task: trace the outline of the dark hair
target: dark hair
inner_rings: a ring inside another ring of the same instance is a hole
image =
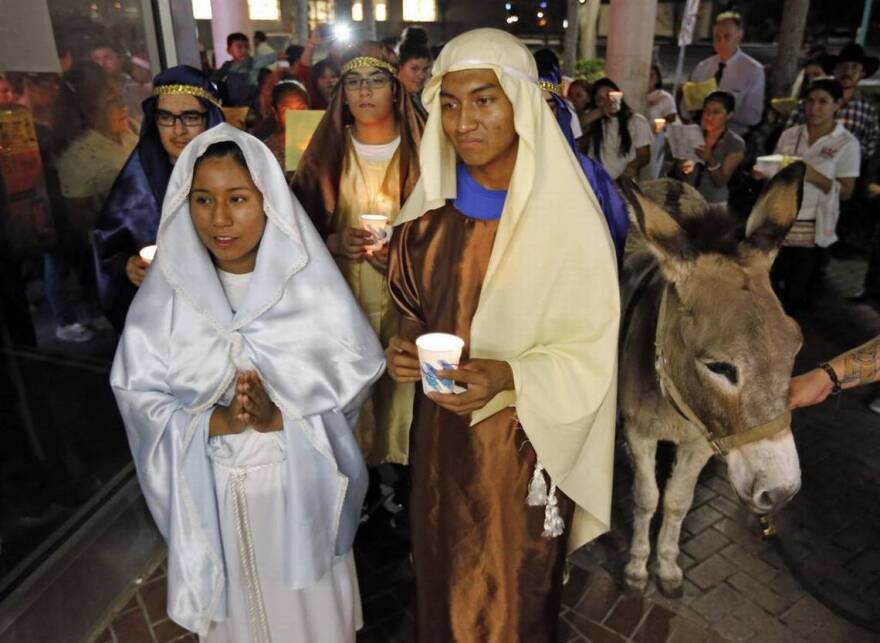
[[[307,89],[299,81],[292,79],[284,79],[275,84],[272,89],[271,98],[273,107],[276,107],[282,98],[289,94],[297,94],[303,98],[307,108],[310,104],[309,96]]]
[[[618,122],[618,130],[620,138],[619,154],[626,156],[632,148],[632,138],[628,128],[628,123],[633,114],[632,110],[624,100],[622,100],[620,109],[614,117]],[[597,159],[601,157],[601,149],[604,137],[604,118],[594,123],[590,130],[589,135],[594,157]],[[596,96],[601,88],[606,87],[613,91],[620,91],[618,86],[609,78],[605,77],[598,80],[592,85],[592,96]]]
[[[338,64],[330,58],[325,58],[315,63],[312,69],[312,76],[315,81],[321,77],[327,69],[333,71],[337,77],[341,76],[341,70]]]
[[[262,87],[264,83],[268,78],[268,77],[272,75],[272,70],[267,67],[263,67],[259,69],[257,76],[257,83],[258,87]]]
[[[106,73],[102,67],[90,61],[83,61],[74,66],[71,70],[62,76],[63,81],[58,98],[55,103],[55,122],[64,123],[64,133],[61,137],[59,153],[86,131],[92,128],[106,109],[106,93],[121,81],[118,77]]]
[[[290,67],[294,67],[299,59],[300,59],[304,51],[304,47],[301,45],[294,44],[287,47],[285,51],[286,56]]]
[[[254,41],[257,42],[265,42],[267,41],[267,37],[265,32],[261,30],[258,30],[254,32]]]
[[[196,159],[193,169],[193,176],[203,160],[214,158],[215,159],[231,157],[236,163],[250,174],[250,171],[243,153],[240,147],[234,141],[223,141],[214,143],[207,147],[203,154]]]
[[[715,102],[719,104],[724,108],[726,112],[731,113],[735,112],[735,97],[730,93],[723,90],[715,90],[705,97],[703,104],[704,108],[710,102]]]
[[[423,59],[432,60],[431,50],[428,45],[428,39],[427,32],[423,29],[419,27],[409,27],[403,31],[402,38],[396,49],[400,66],[413,59]]]
[[[832,97],[834,101],[840,101],[843,96],[843,88],[840,82],[835,77],[820,77],[810,82],[805,93],[805,97],[815,90],[821,90],[826,92]]]
[[[239,41],[243,41],[249,43],[248,37],[244,34],[240,32],[232,32],[227,37],[227,48],[230,47],[233,42]]]
[[[534,52],[533,56],[540,71],[547,67],[560,67],[560,63],[558,55],[555,52],[548,48],[542,48]]]
[[[662,89],[663,84],[663,80],[662,73],[660,67],[658,63],[652,63],[651,70],[656,74],[657,80],[655,84],[651,89]]]

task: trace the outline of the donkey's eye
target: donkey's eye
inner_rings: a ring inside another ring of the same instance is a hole
[[[725,362],[708,362],[704,365],[713,373],[726,377],[734,386],[738,381],[738,375],[737,368],[732,364]]]

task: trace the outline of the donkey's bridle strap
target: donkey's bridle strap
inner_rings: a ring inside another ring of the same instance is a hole
[[[725,455],[732,449],[773,436],[789,428],[791,421],[791,414],[788,410],[766,423],[724,436],[714,435],[685,401],[675,383],[666,370],[666,360],[663,350],[663,345],[666,334],[668,293],[670,286],[663,287],[659,310],[655,341],[655,369],[660,382],[662,394],[681,415],[698,429],[711,446],[717,455]]]

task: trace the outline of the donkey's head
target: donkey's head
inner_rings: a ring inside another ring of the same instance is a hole
[[[803,340],[798,324],[786,315],[770,285],[769,271],[779,247],[799,211],[805,167],[797,163],[783,170],[768,184],[748,219],[744,238],[724,212],[710,206],[690,187],[670,179],[648,183],[640,190],[631,182],[623,187],[634,208],[639,227],[667,282],[657,341],[663,363],[658,368],[667,398],[680,398],[675,406],[701,421],[711,435],[724,438],[730,480],[741,500],[754,512],[762,514],[776,510],[793,497],[800,485],[800,467],[788,416],[788,388],[794,360]]]

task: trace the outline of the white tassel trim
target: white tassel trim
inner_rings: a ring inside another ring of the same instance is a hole
[[[540,463],[536,463],[533,475],[530,481],[526,501],[528,506],[545,506],[544,530],[541,535],[546,538],[556,538],[564,533],[564,522],[559,513],[558,502],[556,495],[557,486],[552,482],[548,493],[546,481],[543,474],[545,469]]]

